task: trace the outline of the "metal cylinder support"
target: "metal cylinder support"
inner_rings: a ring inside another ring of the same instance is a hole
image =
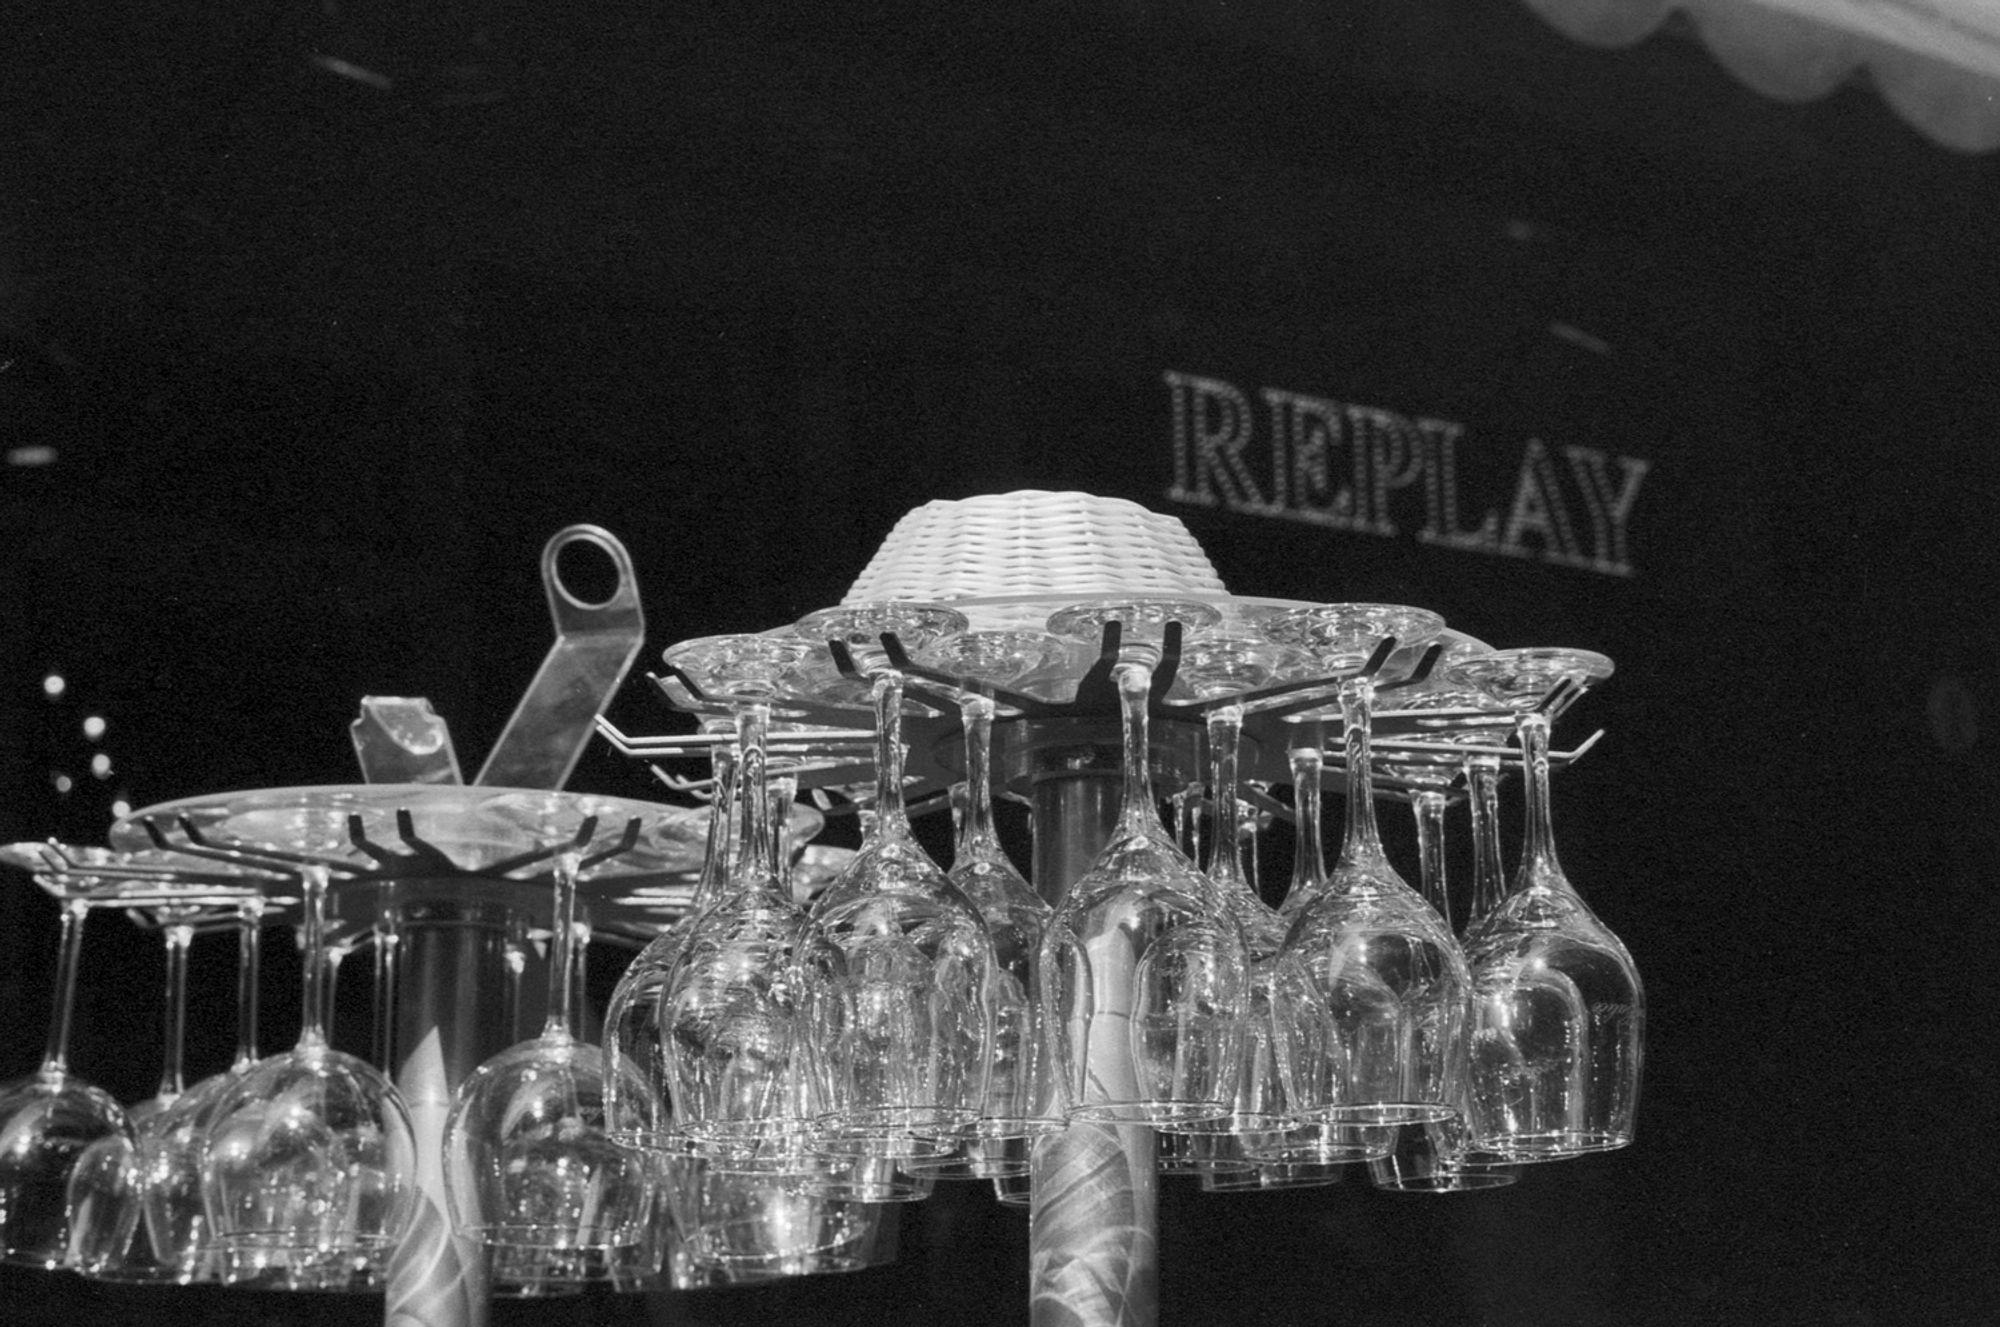
[[[484,1257],[477,1242],[453,1232],[444,1190],[443,1145],[446,1123],[456,1088],[481,1062],[510,1044],[514,1029],[502,1025],[502,1002],[480,996],[503,989],[507,978],[507,909],[469,897],[465,881],[400,882],[393,905],[399,909],[399,963],[395,1017],[396,1082],[412,1117],[418,1151],[420,1212],[391,1265],[386,1307],[388,1327],[483,1327],[489,1315]]]

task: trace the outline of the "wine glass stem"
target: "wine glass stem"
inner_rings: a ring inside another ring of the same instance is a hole
[[[690,905],[691,913],[699,913],[712,904],[720,893],[721,884],[728,876],[736,838],[732,831],[738,775],[736,754],[725,745],[717,744],[712,753],[714,787],[702,869]]]
[[[1120,698],[1124,747],[1122,755],[1122,802],[1120,814],[1120,832],[1132,836],[1150,835],[1157,829],[1158,814],[1153,798],[1149,765],[1150,747],[1148,712],[1151,670],[1142,663],[1126,663],[1118,665],[1116,677]]]
[[[521,1038],[522,991],[531,943],[528,931],[528,920],[520,911],[512,911],[507,919],[504,947],[506,973],[503,992],[502,1024],[510,1043]]]
[[[1292,875],[1287,897],[1301,897],[1325,879],[1322,818],[1322,755],[1315,747],[1294,748],[1289,755],[1294,787],[1296,838]]]
[[[239,913],[238,924],[239,954],[237,984],[238,1035],[234,1069],[243,1069],[258,1058],[258,1029],[262,907],[261,902],[243,905]]]
[[[969,860],[977,848],[996,838],[992,819],[990,754],[994,708],[991,702],[982,697],[969,700],[962,706],[967,780],[965,805],[956,856],[959,861]]]
[[[1451,916],[1444,850],[1446,798],[1442,792],[1426,789],[1415,794],[1412,804],[1419,847],[1421,888],[1423,895],[1449,927]]]
[[[772,871],[780,893],[791,897],[791,848],[789,834],[789,810],[796,798],[798,782],[796,773],[789,771],[768,774],[768,808]]]
[[[739,879],[765,884],[774,880],[773,845],[770,828],[769,778],[767,745],[770,710],[768,703],[753,702],[742,706],[737,715],[739,796],[745,816],[744,841],[738,850],[743,854]]]
[[[1347,824],[1341,854],[1343,864],[1378,861],[1384,854],[1375,815],[1371,767],[1373,683],[1364,676],[1344,682],[1341,693],[1344,724],[1344,748],[1347,783]]]
[[[1526,818],[1523,869],[1538,875],[1561,874],[1555,853],[1550,806],[1548,742],[1549,738],[1549,719],[1539,711],[1521,714],[1517,722],[1525,772]]]
[[[400,942],[400,929],[393,884],[384,880],[378,887],[378,909],[375,933],[374,1002],[374,1027],[373,1031],[374,1063],[386,1070],[393,1069],[395,1048],[393,1042],[396,1014],[397,973]]]
[[[325,1044],[324,1011],[326,988],[326,961],[325,924],[329,873],[323,866],[307,865],[303,872],[303,917],[302,928],[303,950],[301,988],[301,1046]]]
[[[901,719],[903,680],[899,673],[884,669],[874,676],[874,701],[877,724],[877,778],[876,801],[877,833],[894,835],[902,832],[907,824],[903,795],[904,755],[901,737]]]
[[[1501,856],[1498,794],[1499,766],[1496,757],[1480,756],[1468,763],[1467,772],[1474,853],[1474,883],[1466,926],[1470,927],[1500,904],[1505,895],[1505,874]]]
[[[58,958],[50,1033],[40,1073],[44,1076],[59,1076],[67,1071],[67,1052],[72,1018],[83,922],[88,915],[89,904],[73,900],[65,903],[61,911],[58,944]]]
[[[1209,874],[1220,885],[1233,886],[1242,880],[1239,836],[1237,830],[1238,749],[1243,715],[1241,708],[1233,705],[1219,707],[1208,715],[1207,732],[1210,749],[1210,791],[1213,810],[1213,855]]]
[[[572,980],[577,936],[576,917],[576,879],[581,855],[574,849],[567,849],[556,856],[553,873],[555,889],[550,941],[548,1015],[544,1035],[571,1036]]]
[[[177,1097],[185,1090],[183,1063],[186,1010],[187,958],[194,932],[190,926],[167,926],[163,933],[166,963],[164,991],[164,1016],[162,1072],[156,1096],[164,1101]]]

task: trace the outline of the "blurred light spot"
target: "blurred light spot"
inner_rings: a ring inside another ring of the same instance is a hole
[[[1560,322],[1550,322],[1547,330],[1558,338],[1600,355],[1611,355],[1612,349],[1609,343],[1571,324]]]
[[[1538,229],[1533,223],[1520,219],[1510,219],[1504,225],[1504,235],[1512,241],[1523,243],[1529,242],[1537,238],[1539,233]]]
[[[73,780],[67,774],[55,773],[52,779],[53,784],[58,794],[68,794],[74,786]]]
[[[66,689],[67,684],[65,679],[59,674],[51,673],[43,679],[43,689],[46,695],[51,698],[60,697]]]
[[[393,80],[387,76],[335,56],[315,52],[310,58],[311,63],[339,77],[346,78],[385,91],[393,90]]]
[[[100,779],[108,778],[112,771],[112,762],[108,754],[100,752],[93,755],[91,759],[90,768],[93,775]]]
[[[82,729],[84,736],[88,739],[94,741],[99,739],[104,735],[107,726],[105,718],[95,715],[90,715],[83,720]]]
[[[46,445],[26,445],[10,448],[7,453],[7,464],[14,466],[27,468],[48,466],[57,459],[57,453],[54,447]]]
[[[129,800],[121,796],[112,802],[110,810],[114,818],[122,818],[130,815],[132,808]]]
[[[1971,690],[1962,679],[1952,675],[1942,675],[1935,679],[1927,701],[1927,715],[1932,736],[1937,745],[1946,751],[1963,752],[1972,749],[1979,741],[1979,729],[1977,705]]]

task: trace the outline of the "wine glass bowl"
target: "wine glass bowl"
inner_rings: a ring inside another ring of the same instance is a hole
[[[39,1071],[0,1088],[0,1242],[7,1263],[51,1269],[64,1265],[70,1254],[68,1187],[76,1166],[100,1140],[113,1139],[112,1147],[130,1147],[130,1126],[121,1107],[110,1095],[66,1071],[51,1074]]]
[[[624,1080],[610,1099],[626,1113],[624,1119],[607,1119],[606,1060],[600,1048],[567,1037],[542,1037],[516,1046],[481,1064],[459,1089],[446,1126],[445,1153],[454,1169],[447,1190],[455,1228],[490,1248],[509,1251],[497,1263],[535,1269],[538,1281],[571,1283],[613,1277],[650,1259],[658,1267],[655,1177],[646,1153],[624,1141],[644,1133],[650,1085],[629,1060],[621,1065]]]
[[[387,1078],[363,1060],[321,1044],[267,1058],[236,1078],[216,1101],[205,1147],[205,1199],[227,1282],[289,1289],[372,1290],[386,1285],[388,1263],[414,1212],[416,1146],[409,1114]]]
[[[109,1094],[78,1076],[68,1067],[68,1049],[83,925],[92,909],[94,894],[114,887],[114,877],[91,874],[100,866],[116,868],[111,854],[93,854],[93,861],[70,864],[40,844],[10,844],[0,849],[0,861],[31,871],[34,882],[60,903],[56,974],[48,1040],[36,1070],[0,1085],[0,1260],[29,1267],[56,1268],[69,1256],[68,1184],[74,1168],[95,1142],[114,1137],[131,1141],[131,1126],[124,1110]]]

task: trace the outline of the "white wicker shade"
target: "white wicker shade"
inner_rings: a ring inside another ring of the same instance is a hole
[[[843,606],[883,600],[943,601],[1009,596],[1128,596],[1227,595],[1226,588],[1196,541],[1178,519],[1146,510],[1135,503],[1080,492],[1025,491],[930,502],[904,515],[847,593]]]

